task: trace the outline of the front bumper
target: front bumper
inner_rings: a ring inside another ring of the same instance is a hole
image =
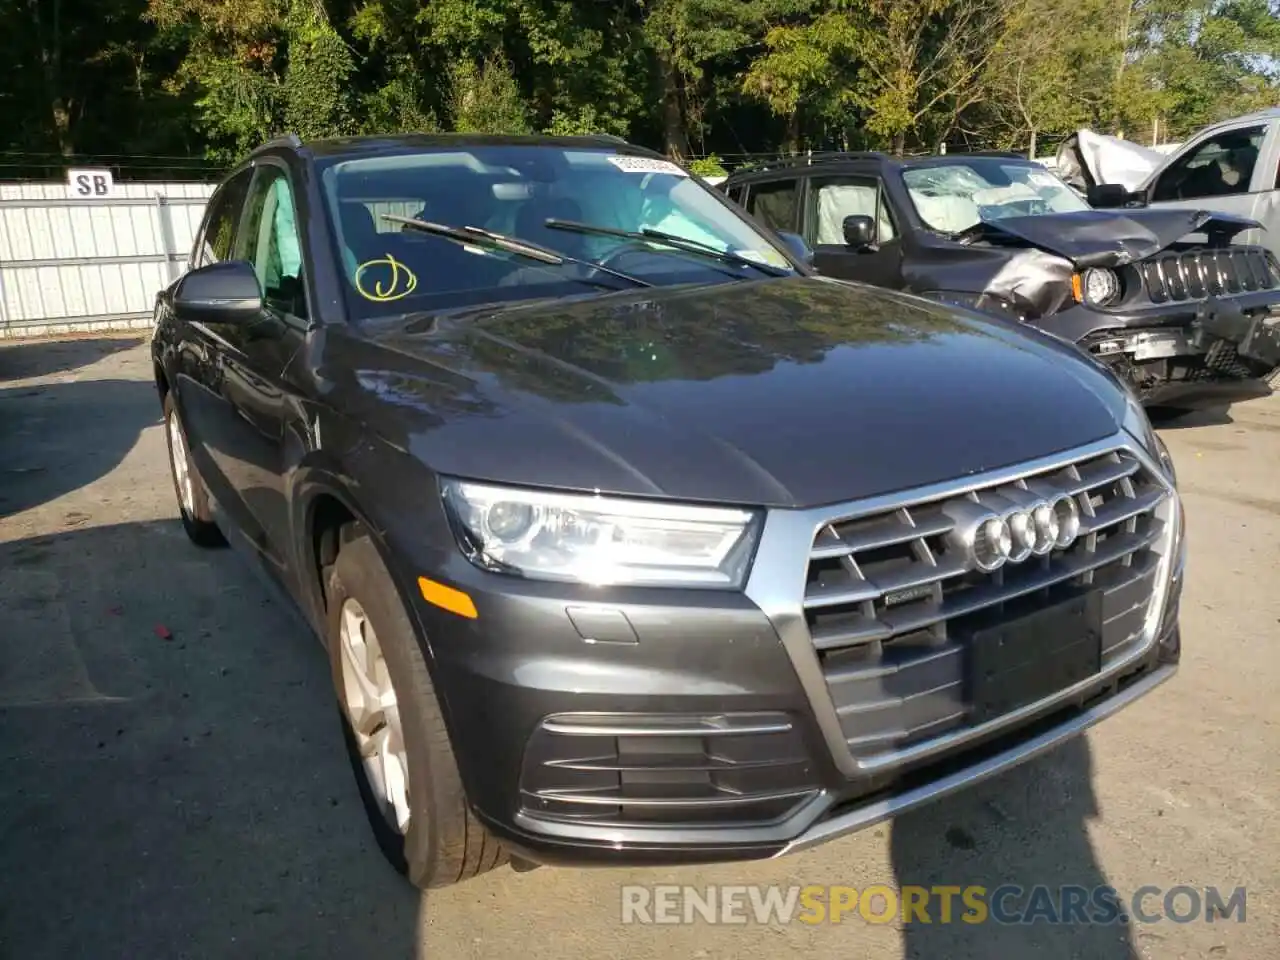
[[[1239,402],[1271,394],[1264,378],[1280,365],[1280,290],[1267,290],[1227,297],[1167,303],[1111,313],[1078,304],[1035,323],[1045,331],[1080,344],[1108,364],[1128,383],[1147,406],[1169,405],[1194,408]]]
[[[862,765],[848,751],[812,642],[785,580],[797,557],[764,541],[746,593],[589,588],[506,578],[478,570],[454,553],[436,574],[472,596],[479,616],[466,621],[419,602],[417,613],[430,640],[435,682],[445,701],[454,750],[473,811],[520,856],[530,861],[563,865],[695,863],[773,857],[812,846],[937,799],[1042,753],[1137,699],[1174,674],[1179,658],[1177,611],[1182,579],[1179,535],[1161,621],[1143,644],[1096,675],[991,721],[922,743],[893,766]],[[629,799],[620,802],[609,781],[631,781]],[[794,545],[796,538],[784,527],[766,527]],[[811,543],[797,544],[803,559]]]
[[[706,863],[773,858],[799,852],[859,831],[987,780],[1049,751],[1123,709],[1175,676],[1178,661],[1161,654],[1166,647],[1176,650],[1179,643],[1176,623],[1162,641],[1124,675],[1097,685],[1004,736],[977,744],[902,778],[890,787],[869,794],[833,778],[807,803],[787,819],[767,827],[608,828],[596,830],[544,824],[522,814],[510,819],[476,808],[481,821],[523,859],[551,866],[638,866]]]

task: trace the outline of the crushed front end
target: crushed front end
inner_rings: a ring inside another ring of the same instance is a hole
[[[1263,246],[1232,243],[1243,232],[1262,227],[1256,220],[1196,210],[1135,208],[1010,217],[978,224],[962,239],[971,252],[974,277],[990,271],[968,306],[1021,321],[1088,350],[1124,380],[1146,406],[1188,409],[1230,403],[1268,395],[1280,369],[1280,262]],[[920,287],[944,286],[925,281]]]
[[[1124,378],[1145,405],[1188,409],[1249,399],[1270,394],[1268,383],[1280,368],[1280,267],[1268,250],[1251,246],[1175,249],[1112,270],[1118,290],[1113,301],[1096,306],[1082,289],[1075,304],[1038,322],[1051,333],[1069,336]]]

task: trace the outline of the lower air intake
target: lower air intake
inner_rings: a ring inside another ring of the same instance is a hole
[[[816,792],[815,775],[799,732],[784,713],[740,713],[716,715],[680,715],[574,713],[551,716],[543,720],[526,747],[520,787],[524,812],[537,818],[606,825],[720,825],[738,827],[771,823],[786,817]]]

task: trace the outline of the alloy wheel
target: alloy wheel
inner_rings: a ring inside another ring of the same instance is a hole
[[[191,474],[190,464],[182,428],[175,411],[170,413],[167,426],[170,443],[171,466],[178,490],[181,507],[189,517],[195,517],[195,501],[194,480]]]
[[[410,818],[407,757],[397,698],[374,628],[358,601],[349,598],[344,602],[340,617],[340,645],[342,685],[342,705],[356,741],[368,782],[379,802],[384,816],[402,834],[407,832]]]

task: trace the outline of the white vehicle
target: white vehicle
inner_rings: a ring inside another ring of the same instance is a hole
[[[1058,173],[1089,196],[1092,206],[1107,207],[1135,204],[1203,209],[1255,220],[1262,226],[1241,232],[1234,240],[1239,244],[1260,244],[1280,257],[1280,106],[1206,127],[1184,142],[1175,152],[1165,158],[1149,148],[1084,131],[1070,137],[1059,150]],[[1150,165],[1144,176],[1143,164]]]

